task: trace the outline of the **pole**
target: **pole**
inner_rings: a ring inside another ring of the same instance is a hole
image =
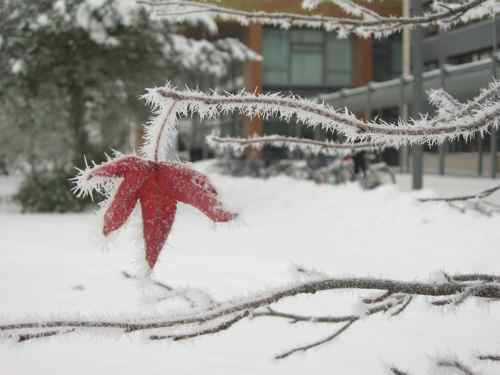
[[[446,48],[446,42],[445,38],[446,36],[445,31],[439,31],[439,58],[440,78],[441,88],[446,91],[446,85],[447,71],[445,66],[447,57]],[[446,157],[448,146],[448,142],[449,141],[445,140],[439,147],[439,162],[438,169],[439,175],[445,175]]]
[[[493,129],[491,132],[490,141],[491,165],[491,177],[496,179],[497,169],[497,130]],[[497,30],[496,23],[497,19],[496,14],[493,16],[492,29],[492,78],[496,80],[497,73],[496,75],[497,61]]]
[[[409,77],[411,73],[411,33],[409,28],[405,27],[402,33],[402,71],[401,88],[402,92],[401,99],[400,114],[402,121],[407,121],[409,116],[409,111],[408,104],[406,104],[405,87],[406,77]],[[409,153],[408,146],[401,146],[400,153],[400,172],[409,172]],[[410,0],[403,0],[403,17],[410,17]]]
[[[423,68],[423,64],[421,52],[421,48],[423,36],[423,31],[421,27],[417,27],[412,34],[412,66],[414,82],[413,83],[413,116],[416,117],[424,111],[423,95],[424,97],[423,88],[422,76]],[[423,186],[423,147],[420,145],[416,145],[412,147],[412,186],[413,190],[420,190]],[[421,0],[412,0],[413,15],[416,16],[421,15],[422,11],[422,7]]]

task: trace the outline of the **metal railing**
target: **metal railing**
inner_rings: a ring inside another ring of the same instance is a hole
[[[411,106],[413,102],[413,76],[403,77],[381,82],[369,82],[367,85],[350,89],[343,89],[335,93],[317,96],[320,100],[337,108],[347,107],[353,113],[369,113],[395,107],[401,107],[405,104]],[[495,63],[490,58],[460,65],[450,65],[446,64],[441,68],[428,71],[423,73],[423,85],[425,91],[446,87],[446,91],[459,100],[465,100],[475,96],[492,80],[493,62],[498,75],[500,71],[498,63],[500,57],[497,53]],[[432,112],[432,107],[427,103],[426,112]]]

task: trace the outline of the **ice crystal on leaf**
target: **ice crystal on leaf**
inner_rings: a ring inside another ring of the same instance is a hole
[[[80,194],[90,193],[91,190],[102,188],[106,182],[121,179],[106,209],[104,216],[103,233],[107,235],[121,227],[129,217],[138,201],[141,209],[143,225],[143,231],[148,265],[153,268],[174,222],[178,202],[189,204],[202,212],[214,222],[224,222],[232,220],[237,215],[223,209],[216,190],[206,176],[180,163],[158,162],[147,160],[134,155],[128,155],[116,158],[100,165],[96,165],[82,172],[77,178],[77,189]]]

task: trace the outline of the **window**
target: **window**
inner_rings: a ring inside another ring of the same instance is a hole
[[[265,28],[263,35],[263,46],[262,51],[263,59],[263,82],[265,86],[292,86],[299,87],[303,86],[328,87],[351,87],[352,75],[352,48],[350,39],[338,39],[334,34],[316,30],[295,29],[289,32],[271,28]]]
[[[394,35],[381,40],[374,40],[373,45],[373,57],[374,81],[384,81],[392,79],[401,75],[402,73],[402,44],[401,35]]]
[[[272,85],[280,85],[288,83],[288,71],[289,49],[287,30],[271,29],[266,29],[264,33],[262,50],[263,58],[263,81]]]
[[[327,43],[326,47],[327,59],[328,63],[326,73],[326,81],[329,85],[336,86],[351,86],[352,82],[352,60],[351,39],[330,39]]]
[[[448,62],[453,65],[457,65],[483,60],[489,58],[491,58],[491,47],[490,49],[482,50],[471,52],[465,54],[453,56],[448,59]]]

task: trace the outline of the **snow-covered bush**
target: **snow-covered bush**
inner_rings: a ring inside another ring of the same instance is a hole
[[[22,182],[19,190],[14,197],[14,201],[19,203],[23,212],[55,212],[59,213],[70,212],[76,212],[84,210],[88,205],[87,201],[79,199],[72,194],[71,189],[72,185],[70,179],[74,175],[74,171],[56,170],[49,170],[40,173],[27,175]]]

